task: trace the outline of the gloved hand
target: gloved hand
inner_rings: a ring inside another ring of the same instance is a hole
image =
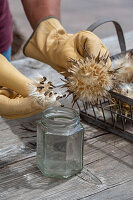
[[[12,64],[8,62],[6,58],[0,54],[0,116],[11,119],[22,118],[27,117],[33,115],[42,111],[49,106],[53,104],[56,105],[60,105],[59,104],[56,100],[57,94],[55,94],[52,90],[51,82],[47,83],[46,79],[44,76],[43,78],[38,80],[39,81],[33,81],[28,78],[19,72],[16,68],[12,66]]]
[[[106,90],[110,89],[112,85],[111,77],[108,73],[111,66],[111,62],[109,57],[109,53],[107,49],[96,35],[91,32],[87,31],[82,31],[78,33],[74,34],[67,34],[62,26],[56,18],[50,17],[40,22],[36,29],[27,42],[24,48],[24,54],[29,57],[31,57],[48,64],[52,66],[53,68],[67,77],[69,81],[68,80],[67,86],[69,86],[68,91],[69,93],[73,93],[76,99],[81,98],[87,101],[95,101],[99,96],[103,96],[106,94]],[[108,76],[106,81],[105,77]]]

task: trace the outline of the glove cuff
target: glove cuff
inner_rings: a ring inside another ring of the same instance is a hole
[[[50,19],[56,19],[60,25],[60,20],[55,16],[49,16],[39,21],[39,23],[38,23],[33,31],[33,32],[29,38],[26,42],[23,48],[23,54],[26,56],[28,56],[26,52],[26,49],[29,43],[34,36],[37,30],[41,23]],[[53,28],[54,28],[54,27],[53,26]]]

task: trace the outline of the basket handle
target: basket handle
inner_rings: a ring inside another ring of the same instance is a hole
[[[121,53],[125,53],[126,51],[126,47],[125,40],[122,28],[121,28],[120,24],[112,19],[102,19],[100,20],[99,20],[94,23],[87,28],[87,31],[89,31],[93,32],[96,28],[105,23],[112,22],[114,24],[117,34],[120,47],[121,51]]]

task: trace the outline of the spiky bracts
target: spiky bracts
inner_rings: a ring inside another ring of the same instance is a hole
[[[41,105],[43,106],[47,104],[53,104],[57,105],[56,104],[60,98],[67,96],[65,95],[60,95],[53,91],[53,90],[55,87],[52,83],[51,81],[47,81],[47,78],[45,77],[41,77],[43,78],[40,78],[36,80],[31,84],[28,85],[29,89],[29,96],[30,96]],[[58,104],[59,106],[59,103]]]
[[[97,57],[93,56],[95,55],[85,57],[85,58],[78,60],[70,59],[69,62],[71,65],[68,70],[69,74],[66,81],[65,79],[64,82],[67,83],[63,86],[69,88],[67,89],[68,95],[73,94],[73,103],[74,103],[79,99],[83,100],[85,102],[94,104],[98,102],[102,97],[106,97],[110,94],[108,92],[113,86],[113,79],[115,79],[114,74],[111,70],[111,66],[107,65],[107,61],[110,55],[106,52],[104,56],[100,56],[100,51]]]

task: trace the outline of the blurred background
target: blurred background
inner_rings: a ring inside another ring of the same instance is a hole
[[[133,30],[133,0],[62,0],[61,7],[61,20],[64,27],[68,33],[75,33],[82,30],[85,30],[86,28],[97,20],[104,18],[112,18],[119,22],[121,25],[125,33]],[[22,50],[24,44],[27,39],[28,39],[32,32],[32,30],[28,21],[26,17],[20,0],[9,0],[9,3],[14,23],[14,36],[13,51],[12,60],[16,59],[20,59],[24,57]],[[115,35],[115,30],[112,24],[108,23],[108,24],[104,25],[96,30],[95,31],[96,34],[101,38],[107,37],[110,36]]]

